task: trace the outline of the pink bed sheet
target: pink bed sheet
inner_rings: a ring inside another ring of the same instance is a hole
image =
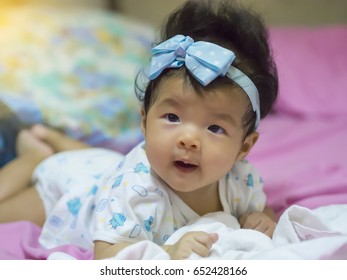
[[[268,195],[269,203],[279,215],[290,205],[296,204],[311,208],[332,204],[347,203],[347,150],[345,146],[347,142],[347,45],[347,26],[324,26],[317,28],[301,27],[273,28],[270,33],[279,75],[279,99],[275,106],[276,114],[263,121],[260,128],[261,137],[251,154],[250,158],[259,168],[264,178],[266,191]]]
[[[300,205],[311,209],[330,204],[347,204],[347,150],[345,146],[347,142],[347,117],[334,119],[297,117],[278,114],[265,119],[260,127],[260,137],[249,158],[259,169],[263,177],[269,204],[279,216],[285,209],[294,204]]]
[[[82,260],[87,259],[92,259],[93,255],[91,251],[86,250],[73,245],[64,245],[48,250],[41,247],[38,240],[41,232],[41,228],[27,221],[22,221],[10,223],[0,224],[0,260],[22,260],[26,259],[43,260],[47,259],[49,255],[55,252],[63,252]]]

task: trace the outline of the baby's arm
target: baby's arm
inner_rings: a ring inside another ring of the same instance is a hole
[[[265,208],[263,212],[256,212],[246,213],[242,215],[239,219],[240,224],[241,228],[258,230],[259,231],[265,234],[271,238],[275,229],[276,225],[276,217],[272,210],[270,208],[266,207]]]
[[[184,259],[189,257],[193,252],[203,257],[207,257],[213,244],[218,240],[218,235],[214,233],[210,234],[203,232],[189,232],[184,235],[180,238],[178,242],[172,245],[165,245],[161,247],[169,254],[171,259]],[[116,255],[123,249],[134,243],[130,243],[124,242],[125,243],[112,244],[102,241],[95,241],[94,246],[94,259],[103,259],[112,257]]]

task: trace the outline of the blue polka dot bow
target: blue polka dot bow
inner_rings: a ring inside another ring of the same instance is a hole
[[[190,72],[204,87],[219,76],[225,76],[235,58],[235,54],[231,51],[215,44],[202,41],[195,42],[190,36],[177,35],[153,48],[152,49],[152,57],[149,69],[149,79],[153,80],[159,76],[164,69],[169,68],[180,68],[184,63],[186,67]]]
[[[227,76],[242,88],[248,96],[256,116],[255,127],[258,126],[260,119],[260,106],[259,93],[256,86],[249,77],[240,70],[231,65],[235,58],[235,54],[231,51],[213,43],[202,41],[195,42],[190,36],[177,35],[160,44],[152,49],[152,57],[148,72],[148,79],[153,80],[159,76],[165,68],[178,68],[184,65],[204,87],[219,76]]]

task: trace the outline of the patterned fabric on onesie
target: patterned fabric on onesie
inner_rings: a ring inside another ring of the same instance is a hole
[[[117,166],[124,156],[109,150],[97,148],[86,149],[73,151],[69,151],[56,154],[43,161],[36,169],[33,176],[34,182],[45,207],[46,215],[46,221],[43,227],[39,241],[42,246],[46,248],[51,248],[66,244],[74,244],[89,249],[93,246],[90,234],[92,225],[95,196],[99,188],[98,181],[105,171],[113,166]]]
[[[151,170],[144,148],[144,143],[140,143],[125,157],[111,151],[100,149],[93,149],[65,152],[55,155],[41,163],[37,168],[34,175],[37,189],[44,203],[47,216],[40,238],[40,244],[46,248],[51,248],[66,244],[74,244],[92,250],[94,240],[99,240],[111,243],[130,242],[136,242],[142,240],[150,240],[161,246],[179,228],[196,219],[200,216],[195,212],[182,200],[157,176]],[[219,181],[219,192],[224,211],[237,217],[243,213],[249,211],[262,210],[265,205],[265,195],[262,189],[263,183],[255,168],[248,161],[241,161],[236,163],[231,171]]]
[[[186,204],[160,179],[152,172],[143,147],[144,143],[141,143],[123,159],[116,171],[105,179],[98,195],[95,207],[96,217],[96,230],[93,235],[93,239],[113,243],[128,242],[132,243],[142,240],[150,240],[159,245],[164,244],[168,237],[178,229],[200,216]],[[262,189],[263,183],[255,168],[247,161],[242,161],[236,163],[231,171],[219,181],[219,191],[224,211],[237,217],[248,211],[262,211],[265,205],[265,195]]]
[[[174,215],[169,196],[163,184],[153,175],[143,147],[143,143],[141,143],[125,157],[116,171],[105,179],[98,194],[95,211],[96,215],[96,229],[92,239],[105,241],[110,243],[129,242],[135,242],[139,240],[151,240],[158,244],[163,244],[174,231]]]
[[[225,212],[231,213],[233,215],[238,218],[243,214],[247,212],[263,211],[266,205],[266,196],[263,190],[263,180],[259,174],[259,173],[251,163],[246,160],[236,162],[231,171],[223,178],[219,182],[219,189],[221,201]]]

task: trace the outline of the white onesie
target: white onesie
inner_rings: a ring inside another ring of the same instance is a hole
[[[140,143],[124,158],[116,153],[102,149],[94,149],[71,152],[65,152],[52,157],[42,163],[37,169],[34,177],[37,181],[37,187],[46,208],[47,220],[44,226],[40,240],[42,245],[49,248],[60,245],[70,243],[91,249],[93,240],[101,240],[109,243],[124,242],[136,242],[142,240],[150,240],[161,246],[178,229],[199,216],[174,193],[165,183],[152,172],[144,150],[144,143]],[[219,181],[219,194],[224,211],[238,217],[242,214],[249,211],[262,211],[265,206],[265,195],[262,188],[263,182],[254,167],[247,161],[241,161],[236,163],[231,171]]]

